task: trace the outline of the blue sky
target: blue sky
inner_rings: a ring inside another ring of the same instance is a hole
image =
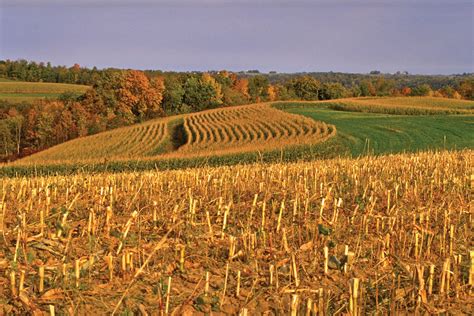
[[[456,0],[313,0],[254,0],[184,0],[164,1],[138,0],[134,1],[118,0],[0,0],[0,59],[25,59],[39,61],[50,61],[54,64],[70,65],[77,63],[86,66],[173,70],[212,70],[227,69],[235,71],[253,69],[283,72],[316,71],[368,72],[376,69],[384,72],[407,71],[411,73],[442,74],[474,72],[473,7],[472,1]]]

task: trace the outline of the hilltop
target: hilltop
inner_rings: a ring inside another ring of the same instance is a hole
[[[40,99],[56,99],[65,93],[70,93],[80,95],[86,92],[91,87],[83,85],[60,83],[31,82],[15,81],[2,79],[0,82],[0,100],[2,100],[14,103],[23,102],[31,102]]]

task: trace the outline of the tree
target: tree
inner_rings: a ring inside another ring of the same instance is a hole
[[[414,96],[429,96],[431,93],[432,95],[432,90],[430,86],[427,84],[422,84],[412,89],[412,91],[411,95]]]
[[[183,87],[181,82],[174,76],[166,77],[164,81],[165,89],[163,96],[162,107],[166,113],[175,114],[182,113],[183,98],[185,91]]]
[[[464,80],[459,84],[458,91],[463,98],[466,99],[470,100],[474,100],[474,79],[472,78]]]
[[[202,81],[203,85],[207,85],[211,87],[211,88],[214,92],[212,96],[211,97],[210,103],[215,106],[221,105],[223,100],[222,87],[209,73],[204,73],[202,76]]]
[[[274,101],[276,100],[278,96],[277,94],[278,92],[275,86],[271,85],[269,85],[267,90],[268,100],[270,101]]]
[[[54,125],[53,130],[54,137],[56,141],[55,144],[61,143],[74,138],[78,137],[78,132],[77,127],[74,121],[72,113],[68,109],[64,109],[59,115]]]
[[[192,76],[186,80],[184,87],[184,95],[183,100],[185,104],[195,111],[198,111],[215,107],[216,106],[217,94],[215,88],[211,84],[203,82],[202,78],[196,76]]]
[[[320,100],[320,94],[321,86],[320,82],[312,77],[308,76],[303,76],[293,80],[289,83],[289,87],[299,99],[306,100]]]
[[[268,85],[269,85],[267,77],[266,77],[262,75],[258,75],[251,77],[248,81],[248,91],[252,101],[257,102],[265,101],[267,99],[268,95]]]
[[[151,83],[144,73],[140,71],[132,70],[125,73],[119,85],[119,88],[117,92],[118,108],[118,112],[123,118],[132,122],[137,120],[141,120],[149,113],[163,113],[160,106],[162,99],[162,95],[164,88],[163,80],[155,78]]]
[[[251,99],[250,98],[249,89],[249,81],[245,78],[239,78],[241,79],[236,79],[233,86],[233,89],[239,93],[247,100]]]
[[[337,99],[345,97],[347,93],[346,89],[339,83],[325,83],[322,88],[321,91],[321,99],[326,100],[333,99]]]
[[[412,93],[412,89],[409,87],[404,87],[401,89],[401,93],[403,96],[407,96],[411,94]]]
[[[393,81],[391,80],[387,80],[383,77],[379,77],[375,82],[375,87],[376,95],[379,96],[387,96],[393,94],[394,87],[395,85]]]
[[[0,122],[0,140],[2,148],[2,155],[6,157],[7,157],[11,154],[15,147],[13,140],[12,142],[13,137],[8,119],[1,119]]]
[[[371,81],[367,80],[365,80],[360,83],[359,88],[360,92],[360,96],[375,96],[376,94],[376,90],[374,86]]]
[[[10,128],[14,141],[16,150],[16,154],[19,155],[21,146],[23,128],[24,120],[25,120],[23,116],[14,109],[10,109],[8,113],[9,116],[8,121]]]

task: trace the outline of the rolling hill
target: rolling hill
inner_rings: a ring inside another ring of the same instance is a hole
[[[180,158],[268,150],[299,144],[315,144],[334,136],[336,132],[334,126],[299,115],[287,113],[272,107],[268,104],[254,104],[243,106],[215,109],[192,114],[165,118],[149,121],[142,124],[121,128],[90,136],[73,140],[53,147],[23,159],[18,163],[27,163],[76,162],[83,161],[96,162],[115,160],[156,158]]]
[[[12,166],[47,165],[63,166],[77,164],[109,164],[113,162],[116,169],[130,168],[133,161],[133,168],[178,168],[203,164],[230,164],[254,161],[258,156],[261,161],[292,160],[364,155],[409,152],[425,150],[474,148],[474,102],[434,98],[366,98],[362,99],[346,99],[317,102],[285,102],[258,104],[222,108],[184,115],[163,118],[74,140],[58,145],[15,162]]]
[[[5,100],[11,102],[31,102],[38,99],[57,99],[62,93],[69,92],[79,94],[83,94],[89,88],[88,86],[71,84],[55,83],[27,82],[6,80],[0,80],[0,100]]]

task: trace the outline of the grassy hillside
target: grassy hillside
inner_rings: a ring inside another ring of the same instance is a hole
[[[387,98],[374,97],[370,98],[358,98],[330,100],[317,103],[323,106],[335,110],[357,112],[378,113],[398,115],[427,115],[450,114],[474,114],[474,101],[450,99],[446,98],[422,97],[391,97]]]
[[[39,99],[43,99],[47,98],[51,99],[55,99],[65,92],[70,92],[80,94],[84,93],[89,87],[87,86],[70,84],[54,83],[23,82],[17,81],[4,81],[0,80],[0,100],[6,100],[10,102],[30,102]]]
[[[369,152],[377,154],[408,152],[430,149],[449,149],[474,148],[474,115],[432,115],[426,116],[404,115],[390,115],[371,113],[359,113],[340,111],[320,107],[319,104],[306,104],[302,106],[298,104],[281,104],[288,112],[303,115],[335,125],[337,130],[337,135],[334,141],[340,145],[341,150],[350,152],[354,156],[360,155]]]

